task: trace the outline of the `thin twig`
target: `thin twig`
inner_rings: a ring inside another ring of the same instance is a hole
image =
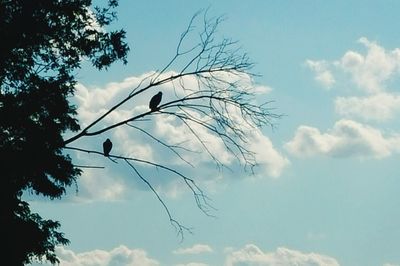
[[[149,188],[157,198],[159,202],[160,202],[168,216],[170,222],[173,227],[177,230],[177,234],[181,237],[181,241],[183,241],[184,234],[184,230],[192,234],[192,229],[187,227],[183,225],[175,219],[172,216],[169,210],[169,209],[163,200],[159,195],[158,193],[149,182],[137,169],[128,159],[124,159],[124,160],[134,171],[137,175]]]
[[[93,166],[79,165],[72,165],[75,167],[79,168],[83,168],[98,169],[103,169],[106,167],[100,166]]]

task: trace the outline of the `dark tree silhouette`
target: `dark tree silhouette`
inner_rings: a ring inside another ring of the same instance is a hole
[[[187,164],[193,166],[183,155],[182,151],[192,152],[182,143],[178,144],[165,142],[139,124],[148,122],[155,116],[172,117],[182,124],[219,168],[224,168],[224,164],[212,150],[196,128],[200,127],[220,140],[228,152],[235,156],[245,169],[252,169],[257,164],[254,154],[248,147],[248,130],[271,125],[271,120],[280,116],[271,112],[267,104],[256,104],[255,93],[250,84],[242,82],[242,78],[251,78],[255,76],[251,71],[253,65],[233,40],[223,38],[218,40],[215,35],[222,17],[208,19],[207,12],[200,12],[194,15],[178,41],[174,56],[164,67],[146,78],[125,97],[82,129],[75,117],[77,109],[68,101],[74,94],[76,81],[73,71],[79,68],[83,57],[89,59],[96,68],[105,69],[117,59],[126,62],[127,46],[124,42],[125,31],[104,31],[115,17],[114,9],[117,5],[117,0],[108,0],[108,6],[90,9],[91,0],[58,1],[40,0],[36,1],[22,0],[8,1],[0,0],[0,36],[2,41],[0,59],[0,151],[0,158],[3,168],[1,181],[1,235],[5,237],[6,244],[2,251],[11,259],[9,265],[22,265],[35,259],[46,259],[53,263],[58,261],[53,249],[59,244],[67,244],[68,240],[58,231],[60,224],[55,221],[42,219],[39,215],[31,212],[28,203],[22,199],[23,192],[27,191],[53,199],[62,197],[67,187],[75,184],[84,167],[73,164],[68,152],[78,152],[91,153],[115,161],[122,161],[132,170],[132,174],[147,185],[162,205],[171,223],[182,238],[185,231],[191,232],[190,228],[186,227],[174,218],[165,202],[144,173],[143,167],[153,167],[169,173],[180,179],[192,194],[199,209],[209,216],[213,208],[209,203],[209,199],[196,182],[196,177],[187,176],[179,170],[164,164],[133,157],[110,154],[111,145],[100,152],[101,143],[94,148],[73,146],[75,141],[84,137],[96,136],[119,127],[128,127],[141,133],[157,144],[164,147]],[[154,92],[167,83],[175,88],[175,93],[161,103],[161,94],[150,100],[149,110],[112,124],[106,123],[105,118],[127,102],[147,91]],[[195,80],[196,85],[188,86],[184,80],[190,77]],[[63,136],[68,131],[69,139]]]
[[[53,199],[61,197],[65,192],[65,188],[75,183],[81,171],[71,163],[71,159],[63,150],[64,144],[63,133],[67,131],[77,132],[80,127],[78,121],[74,118],[76,114],[75,107],[68,102],[73,93],[76,82],[73,72],[81,66],[82,57],[90,60],[96,69],[104,69],[117,60],[126,61],[128,46],[124,42],[125,32],[121,30],[107,32],[102,30],[115,19],[114,9],[117,5],[117,1],[109,0],[106,7],[91,7],[91,0],[56,1],[42,0],[33,1],[27,0],[0,0],[0,150],[1,176],[0,180],[1,194],[0,234],[3,240],[2,253],[2,261],[7,265],[21,265],[31,262],[33,258],[49,260],[52,264],[58,262],[53,248],[59,244],[67,244],[68,240],[58,231],[60,224],[55,221],[42,219],[40,215],[31,212],[29,204],[22,199],[23,192],[27,191]]]

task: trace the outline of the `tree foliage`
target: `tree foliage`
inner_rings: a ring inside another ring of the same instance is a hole
[[[6,237],[4,252],[10,260],[8,265],[21,265],[29,262],[34,258],[44,258],[55,264],[57,260],[54,251],[55,245],[69,242],[57,229],[61,226],[55,221],[42,219],[39,215],[31,212],[28,203],[21,199],[23,192],[28,191],[53,199],[61,197],[65,192],[65,188],[75,182],[82,171],[73,166],[71,158],[63,152],[64,143],[63,133],[67,131],[77,131],[80,127],[75,117],[76,109],[68,100],[74,93],[75,83],[74,70],[79,68],[83,59],[90,60],[97,69],[106,68],[117,59],[126,62],[126,55],[129,49],[124,40],[125,34],[123,30],[107,32],[103,30],[115,17],[113,10],[117,5],[117,1],[109,1],[107,7],[91,9],[91,0],[73,0],[69,1],[53,0],[16,0],[10,1],[0,0],[0,37],[1,41],[0,66],[0,158],[2,166],[1,181],[1,235]]]

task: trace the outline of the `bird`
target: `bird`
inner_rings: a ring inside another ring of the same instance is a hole
[[[104,156],[107,156],[108,157],[113,145],[109,138],[107,138],[105,142],[103,144],[103,148]]]
[[[152,97],[149,103],[149,107],[151,110],[152,111],[157,111],[159,109],[158,106],[160,104],[162,97],[162,93],[160,90],[157,94]]]

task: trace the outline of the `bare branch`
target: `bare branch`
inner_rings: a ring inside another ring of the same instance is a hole
[[[73,165],[74,167],[81,168],[97,169],[103,169],[106,167],[100,166],[93,166],[79,165]]]
[[[191,229],[183,225],[173,218],[169,210],[169,209],[163,200],[159,195],[158,193],[149,182],[136,168],[128,159],[124,159],[124,160],[134,171],[137,175],[149,188],[157,198],[158,200],[162,205],[168,216],[170,222],[172,226],[174,226],[177,231],[177,233],[181,238],[181,242],[183,239],[184,231],[188,231],[186,232],[192,233]]]
[[[175,149],[182,149],[187,151],[191,151],[190,150],[179,145],[174,145],[168,144],[162,141],[158,138],[153,136],[153,135],[148,132],[144,130],[139,127],[135,126],[131,124],[126,124],[129,126],[138,130],[148,136],[152,139],[159,143],[170,150],[183,161],[189,165],[194,168],[194,165],[190,162],[183,158],[182,155]]]
[[[183,239],[183,231],[187,231],[192,233],[191,229],[181,224],[176,220],[172,216],[167,206],[161,198],[158,193],[145,177],[139,173],[136,167],[134,167],[130,161],[159,168],[171,173],[181,178],[185,184],[189,189],[192,193],[196,203],[197,207],[206,215],[212,217],[216,217],[209,212],[212,210],[217,210],[209,203],[210,199],[196,183],[193,179],[187,176],[176,170],[171,168],[164,165],[141,159],[129,157],[113,155],[109,154],[108,158],[113,160],[119,159],[125,161],[135,172],[139,176],[142,181],[146,183],[162,204],[166,211],[169,217],[171,223],[176,229]],[[105,155],[102,152],[74,147],[67,146],[66,149],[93,154],[97,154],[103,156]]]
[[[254,152],[250,150],[250,143],[253,132],[265,126],[273,126],[274,120],[282,116],[275,114],[270,106],[271,101],[259,104],[256,100],[257,93],[254,86],[253,78],[258,76],[251,71],[254,65],[238,45],[236,41],[226,38],[218,39],[217,30],[224,17],[209,18],[207,11],[200,11],[194,15],[181,35],[171,59],[161,70],[152,73],[145,77],[124,97],[75,135],[64,141],[65,148],[78,151],[103,155],[101,152],[65,146],[83,137],[95,136],[125,125],[137,130],[148,137],[153,142],[166,148],[181,160],[190,166],[195,167],[183,156],[183,152],[195,152],[185,147],[184,142],[171,144],[144,127],[144,125],[135,123],[140,121],[151,122],[154,115],[171,116],[189,133],[193,140],[198,141],[201,151],[206,153],[219,169],[224,168],[230,169],[226,162],[215,151],[210,145],[207,138],[198,131],[199,127],[217,139],[225,150],[236,159],[244,168],[252,170],[257,164]],[[138,166],[149,166],[161,169],[179,178],[192,193],[198,208],[208,216],[212,216],[210,211],[215,209],[209,204],[210,200],[197,185],[193,179],[188,177],[181,172],[164,164],[145,160],[138,158],[111,155],[107,157],[114,162],[123,160],[147,186],[151,189],[165,209],[171,223],[183,238],[183,231],[191,232],[189,228],[183,226],[173,218],[167,206],[147,178],[139,170]],[[167,99],[158,106],[157,110],[150,110],[110,123],[105,123],[105,118],[129,101],[149,90],[163,89],[166,85],[172,89]],[[195,32],[196,24],[201,24],[200,30]],[[192,39],[194,35],[198,38]]]
[[[132,89],[131,93],[125,98],[112,107],[102,115],[96,119],[74,136],[64,141],[64,146],[84,136],[89,136],[102,133],[115,127],[108,127],[95,133],[88,132],[92,127],[104,119],[104,118],[137,95],[146,91],[151,88],[167,83],[173,82],[175,80],[180,80],[187,76],[201,77],[201,75],[206,74],[210,75],[214,73],[230,73],[234,72],[250,74],[249,70],[253,65],[248,59],[246,55],[238,55],[238,49],[229,50],[230,47],[236,43],[225,39],[219,43],[214,43],[214,35],[218,26],[222,19],[221,17],[213,20],[206,20],[206,13],[204,17],[204,28],[202,33],[199,34],[200,42],[185,52],[180,52],[181,46],[188,36],[188,33],[192,30],[194,21],[201,12],[197,12],[192,18],[187,28],[182,34],[177,46],[175,55],[166,66],[153,77],[148,85],[140,89],[139,88],[144,81],[153,75],[151,75],[145,78],[136,88]],[[173,75],[163,78],[160,77],[168,69],[173,66],[174,62],[179,58],[183,56],[190,56],[192,52],[196,53],[186,64],[177,75]],[[186,70],[197,60],[196,68],[191,71]],[[140,117],[150,114],[149,112]],[[118,123],[116,126],[122,125]]]

